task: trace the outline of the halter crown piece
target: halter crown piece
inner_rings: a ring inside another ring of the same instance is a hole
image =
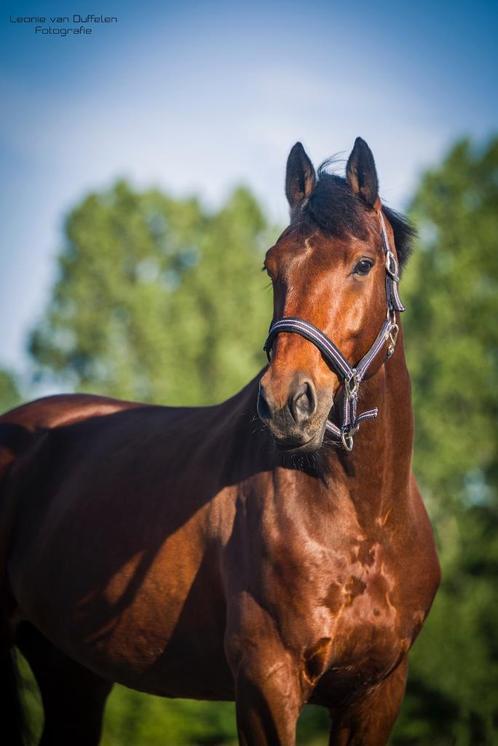
[[[399,277],[399,266],[396,256],[390,248],[383,213],[379,210],[382,239],[382,246],[385,258],[386,284],[386,299],[387,309],[386,318],[375,340],[369,350],[353,368],[348,361],[333,342],[319,329],[309,322],[296,317],[285,317],[271,324],[264,348],[269,361],[274,339],[280,333],[296,333],[313,343],[342,380],[344,385],[344,393],[342,417],[342,423],[340,427],[328,419],[326,425],[326,431],[349,451],[353,449],[353,438],[362,421],[375,418],[378,414],[378,407],[357,414],[357,406],[359,387],[370,365],[382,348],[387,343],[387,358],[391,357],[394,352],[399,329],[395,313],[405,310],[400,298],[398,289]]]

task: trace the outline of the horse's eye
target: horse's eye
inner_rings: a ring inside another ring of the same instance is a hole
[[[358,262],[353,271],[353,274],[362,275],[362,276],[367,275],[370,271],[373,265],[373,261],[369,259],[363,258]]]

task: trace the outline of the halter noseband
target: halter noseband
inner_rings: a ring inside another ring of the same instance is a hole
[[[342,423],[340,427],[328,419],[325,428],[330,435],[340,442],[347,451],[351,451],[354,443],[353,438],[362,421],[377,417],[378,407],[357,414],[358,390],[368,368],[387,341],[387,359],[394,353],[399,328],[396,318],[396,312],[401,312],[405,310],[399,296],[398,288],[399,278],[399,266],[396,256],[390,248],[383,215],[379,212],[385,260],[386,280],[386,293],[387,311],[386,318],[375,340],[369,350],[353,368],[334,343],[319,329],[309,322],[296,317],[285,317],[271,324],[264,348],[269,361],[274,339],[280,333],[297,333],[314,344],[343,381],[344,385],[344,395]]]

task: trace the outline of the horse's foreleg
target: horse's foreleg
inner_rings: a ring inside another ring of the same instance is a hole
[[[295,746],[296,724],[303,703],[303,699],[297,667],[292,655],[285,649],[269,615],[251,597],[245,596],[241,604],[242,614],[233,614],[235,622],[228,625],[225,641],[225,648],[234,679],[238,733],[240,746]]]
[[[386,679],[370,691],[363,697],[344,709],[338,711],[331,708],[332,724],[329,746],[385,746],[395,722],[404,696],[407,673],[407,659],[406,657]]]
[[[253,652],[250,659],[244,660],[236,675],[236,701],[237,723],[240,745],[245,746],[295,746],[296,724],[302,704],[296,673],[290,662],[284,657],[270,660],[264,657],[255,657]]]
[[[100,740],[105,703],[112,687],[110,683],[70,659],[58,650],[39,632],[29,624],[23,622],[19,628],[16,643],[30,665],[39,687],[44,711],[44,728],[39,746],[97,746]]]

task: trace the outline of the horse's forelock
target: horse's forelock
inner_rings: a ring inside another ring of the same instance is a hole
[[[367,216],[371,209],[354,193],[345,178],[329,172],[330,165],[336,160],[330,159],[322,164],[318,171],[318,179],[315,187],[296,215],[293,222],[300,223],[305,227],[309,223],[313,227],[318,227],[326,234],[333,237],[342,237],[349,234],[365,239],[368,233],[367,222]],[[412,241],[416,233],[414,228],[403,215],[383,205],[383,212],[392,227],[401,268],[405,265],[411,250]]]

